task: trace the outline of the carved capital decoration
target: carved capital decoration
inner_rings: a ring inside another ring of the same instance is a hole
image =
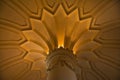
[[[65,66],[71,70],[73,71],[77,78],[78,80],[80,76],[79,73],[80,75],[80,70],[78,62],[77,56],[74,55],[72,50],[62,48],[61,46],[60,48],[53,50],[55,51],[50,52],[46,59],[47,69],[48,73],[49,72],[53,70],[58,68],[59,69],[59,67],[63,67]],[[66,76],[69,77],[69,76],[70,75]],[[55,74],[54,72],[53,74]],[[71,74],[70,76],[72,76]],[[63,68],[60,68],[61,69]],[[64,74],[64,71],[63,72]]]
[[[46,80],[48,72],[53,72],[58,70],[61,74],[63,70],[70,71],[72,75],[76,74],[78,80],[120,80],[120,35],[120,0],[0,0],[0,80]],[[60,76],[65,76],[64,74]],[[62,69],[61,72],[59,69]],[[66,74],[68,73],[63,73]]]
[[[49,71],[54,68],[58,65],[63,66],[65,65],[69,68],[74,71],[75,70],[75,66],[78,66],[78,61],[76,56],[74,55],[72,50],[65,49],[61,47],[57,49],[56,49],[50,53],[49,54],[46,59],[47,67],[48,71]]]

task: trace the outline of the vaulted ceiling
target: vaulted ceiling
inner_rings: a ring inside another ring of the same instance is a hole
[[[45,64],[46,57],[50,52],[57,48],[62,47],[66,48],[70,50],[73,50],[74,54],[78,57],[81,68],[81,80],[119,80],[120,78],[120,22],[120,1],[118,0],[1,0],[0,3],[0,80],[46,80],[46,62]]]

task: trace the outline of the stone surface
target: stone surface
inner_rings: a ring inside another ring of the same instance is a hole
[[[0,80],[46,80],[46,65],[45,60],[48,53],[61,46],[70,50],[73,50],[74,54],[78,57],[79,61],[80,69],[81,69],[80,80],[119,80],[120,78],[120,34],[120,15],[119,17],[120,12],[119,8],[120,8],[120,0],[1,0],[0,3]]]

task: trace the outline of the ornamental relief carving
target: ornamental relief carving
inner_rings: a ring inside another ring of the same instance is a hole
[[[59,77],[64,76],[73,75],[73,77],[65,77],[65,80],[69,79],[86,80],[119,80],[120,68],[120,57],[119,59],[120,53],[120,35],[119,37],[120,31],[120,15],[119,17],[120,12],[119,7],[120,1],[118,0],[61,0],[1,0],[0,3],[0,64],[0,80],[49,80],[49,73],[52,74],[58,72],[58,74],[64,73],[64,75],[61,75],[56,78],[54,76],[53,78],[58,80]],[[65,71],[66,72],[62,72],[62,70]]]

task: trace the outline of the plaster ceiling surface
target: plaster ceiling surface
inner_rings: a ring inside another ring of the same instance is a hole
[[[46,56],[52,51],[57,48],[61,46],[70,50],[73,50],[74,53],[78,58],[81,70],[81,80],[120,80],[120,0],[0,0],[0,80],[46,80]]]

